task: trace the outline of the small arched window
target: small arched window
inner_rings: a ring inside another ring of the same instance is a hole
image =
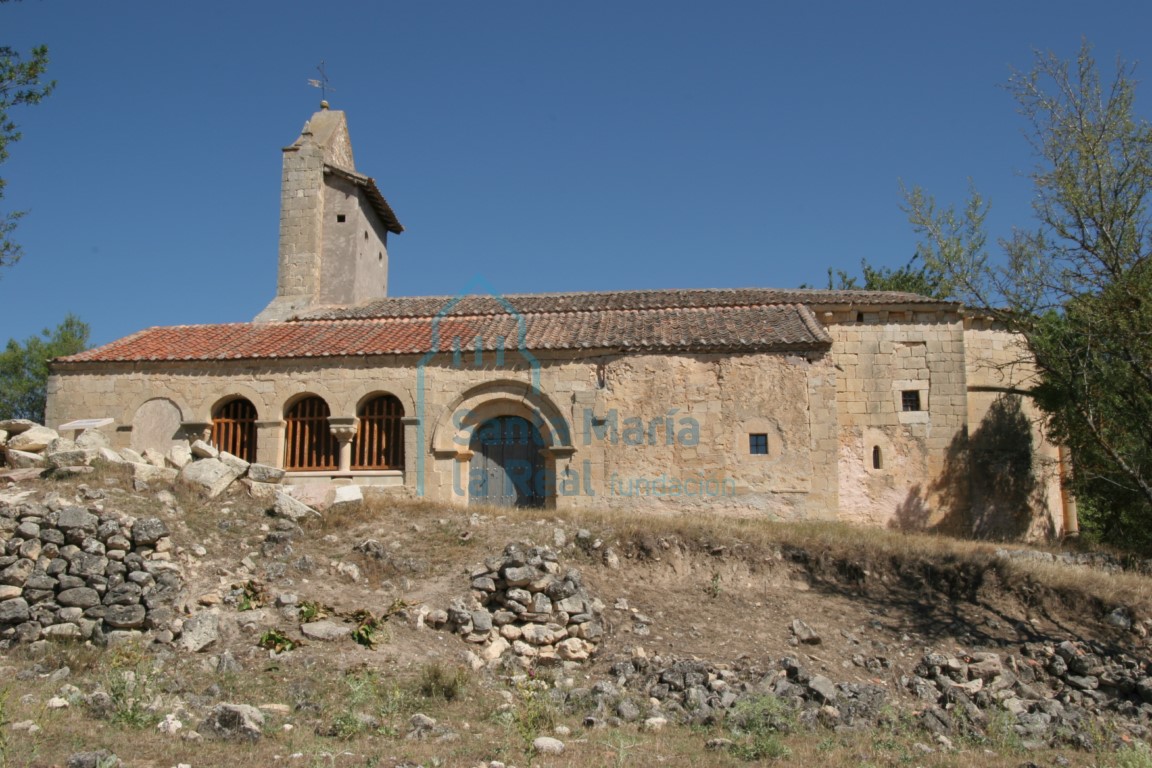
[[[357,470],[378,469],[404,469],[403,408],[399,400],[394,395],[386,394],[368,400],[362,405],[358,414],[359,426],[354,442],[352,468]]]
[[[872,469],[879,470],[883,468],[881,446],[875,445],[872,450]]]
[[[211,438],[212,444],[218,448],[251,463],[256,461],[256,425],[257,413],[253,404],[247,399],[238,397],[221,404],[213,411]]]
[[[291,471],[333,470],[338,468],[339,454],[338,441],[332,433],[328,420],[330,413],[327,403],[321,397],[309,396],[293,404],[285,414],[285,453],[284,468]]]

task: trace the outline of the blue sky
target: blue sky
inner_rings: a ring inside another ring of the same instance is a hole
[[[323,60],[335,91],[328,100],[348,114],[358,170],[374,177],[408,231],[390,241],[392,295],[453,294],[479,274],[503,292],[824,284],[827,267],[857,272],[860,260],[896,267],[911,256],[916,242],[900,209],[900,181],[921,185],[944,201],[962,201],[970,176],[993,205],[992,236],[1029,224],[1029,150],[1005,83],[1013,68],[1028,69],[1035,48],[1071,57],[1085,36],[1102,64],[1146,58],[1152,7],[1148,2],[871,2],[750,2],[476,0],[327,2],[198,2],[25,0],[0,5],[0,45],[49,44],[58,91],[39,106],[12,113],[25,133],[0,172],[9,181],[2,209],[29,209],[16,234],[26,251],[20,264],[0,272],[0,339],[25,337],[73,312],[90,324],[97,344],[155,325],[248,321],[274,296],[276,278],[280,148],[292,142],[321,98],[307,83]]]

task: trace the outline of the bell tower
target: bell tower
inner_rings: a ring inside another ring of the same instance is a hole
[[[279,244],[279,268],[276,298],[256,317],[256,322],[283,321],[323,306],[349,306],[387,296],[388,255],[387,236],[404,230],[372,178],[356,172],[345,112],[331,110],[324,100],[319,111],[308,120],[297,140],[283,150]]]

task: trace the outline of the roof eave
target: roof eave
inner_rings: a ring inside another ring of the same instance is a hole
[[[404,229],[391,207],[379,190],[373,178],[326,163],[324,167],[325,173],[331,173],[352,182],[364,190],[365,194],[373,208],[389,232],[396,234],[402,233]]]

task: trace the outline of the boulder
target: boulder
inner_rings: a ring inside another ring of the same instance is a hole
[[[536,738],[533,742],[533,748],[537,754],[546,755],[557,755],[562,754],[565,750],[565,744],[561,741],[552,737],[542,736]]]
[[[29,604],[22,598],[17,598],[0,602],[0,625],[10,625],[23,623],[28,621],[30,616]]]
[[[119,455],[123,458],[123,460],[129,463],[143,465],[147,463],[143,456],[136,451],[130,448],[124,448],[119,451]]]
[[[108,437],[98,429],[85,429],[75,440],[76,446],[81,449],[97,452],[102,448],[111,448],[111,443]]]
[[[56,431],[39,425],[34,425],[26,430],[10,437],[7,443],[8,449],[29,452],[40,452],[46,449],[51,442],[60,437]],[[13,431],[9,429],[10,434]]]
[[[219,615],[214,612],[202,612],[184,621],[179,643],[181,648],[192,653],[199,652],[216,642],[219,638]]]
[[[807,685],[809,691],[813,693],[821,703],[828,704],[833,704],[837,698],[837,691],[835,686],[830,679],[822,675],[813,675]]]
[[[347,485],[335,488],[333,494],[329,509],[333,511],[346,510],[353,510],[359,507],[363,501],[363,494],[359,485]]]
[[[14,449],[10,445],[6,452],[7,462],[9,466],[15,469],[23,469],[40,468],[45,466],[46,462],[43,456],[37,453],[28,452]]]
[[[98,592],[94,589],[86,587],[78,587],[61,591],[57,594],[56,601],[62,606],[67,607],[90,608],[100,604],[101,598]]]
[[[33,572],[36,566],[35,562],[31,560],[20,558],[0,572],[0,584],[23,587],[26,582]]]
[[[56,527],[64,533],[67,538],[81,538],[95,534],[99,523],[99,518],[80,507],[70,507],[59,511]]]
[[[322,620],[301,625],[301,634],[310,639],[320,641],[336,641],[349,636],[352,631],[351,626],[338,624],[327,620]]]
[[[152,448],[145,448],[142,452],[142,456],[147,463],[158,468],[166,468],[166,458],[161,452]]]
[[[102,447],[97,450],[96,458],[112,464],[121,464],[126,463],[126,461],[121,454],[110,448],[106,447]]]
[[[289,519],[297,522],[308,517],[319,516],[318,512],[307,505],[299,501],[286,492],[277,490],[272,514],[278,517]]]
[[[48,626],[43,629],[43,634],[45,639],[58,642],[69,642],[81,640],[84,636],[84,631],[78,625],[71,623],[61,623]]]
[[[39,425],[32,421],[27,419],[8,419],[6,420],[0,420],[0,430],[6,432],[11,436],[25,432]]]
[[[172,483],[178,478],[178,471],[174,469],[166,467],[157,467],[147,463],[140,463],[132,462],[132,472],[134,480],[139,480],[145,483],[151,483],[156,482],[168,484]]]
[[[179,470],[184,468],[188,463],[192,461],[192,454],[188,445],[184,443],[179,443],[170,447],[165,457],[167,465]]]
[[[195,440],[190,446],[190,450],[193,456],[198,459],[217,458],[219,454],[218,449],[203,440]]]
[[[242,476],[247,473],[250,467],[250,463],[243,459],[225,451],[219,451],[217,459],[236,470],[239,473],[238,476]]]
[[[225,491],[243,473],[234,466],[217,459],[209,458],[188,463],[179,473],[178,479],[182,482],[196,488],[202,492],[209,498],[215,498]]]
[[[115,754],[104,749],[99,750],[75,753],[69,756],[66,764],[68,768],[120,768],[124,764]]]
[[[256,741],[261,737],[264,724],[264,715],[258,708],[246,705],[224,703],[216,706],[198,729],[202,735],[221,739]]]
[[[815,645],[821,643],[822,639],[818,633],[803,621],[797,619],[792,621],[791,628],[793,633],[797,640],[802,643]]]
[[[330,494],[329,487],[325,484],[319,483],[296,486],[292,488],[292,494],[294,498],[315,510],[321,512],[327,509]]]
[[[498,636],[493,640],[479,652],[479,656],[486,662],[493,662],[500,658],[511,646],[507,640],[500,636]]]
[[[48,466],[55,469],[67,467],[88,465],[96,455],[96,450],[81,448],[74,442],[65,438],[58,438],[50,442],[43,452]]]
[[[146,608],[142,605],[113,605],[107,607],[104,618],[105,623],[116,629],[138,629],[144,625],[146,617]]]
[[[285,475],[285,470],[258,463],[251,463],[248,468],[248,477],[252,482],[274,484],[279,483]]]
[[[139,518],[133,523],[131,531],[132,540],[136,546],[147,547],[152,547],[162,538],[169,535],[169,530],[163,520],[153,517],[148,518]]]
[[[254,499],[270,508],[275,504],[276,496],[279,486],[275,484],[255,481],[249,478],[240,478],[239,483],[247,490],[248,496]]]

